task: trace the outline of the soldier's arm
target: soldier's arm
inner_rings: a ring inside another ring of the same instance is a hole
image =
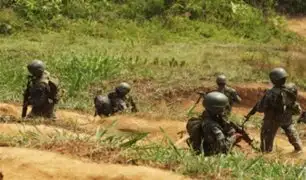
[[[254,105],[256,106],[252,106],[254,107],[250,110],[252,111],[249,111],[248,115],[246,116],[249,117],[253,115],[257,112],[258,108],[258,106],[259,102],[258,102]]]
[[[231,148],[234,144],[236,140],[235,136],[228,136],[230,137],[225,136],[225,135],[219,127],[215,126],[213,127],[212,128],[212,132],[214,135],[216,139],[217,148],[215,151],[224,153],[228,153],[231,149]]]
[[[293,115],[298,115],[302,113],[302,109],[299,103],[297,102],[295,102],[292,106],[291,108]]]
[[[238,94],[236,90],[233,89],[232,91],[232,95],[234,102],[239,103],[241,103],[242,99],[241,98]]]
[[[131,105],[131,111],[134,112],[138,112],[138,108],[137,108],[136,104],[131,96],[129,98],[129,102]]]

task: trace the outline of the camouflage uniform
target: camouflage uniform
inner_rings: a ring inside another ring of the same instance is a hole
[[[195,118],[191,118],[188,122],[186,127],[188,133],[190,137],[188,141],[190,146],[198,153],[203,149],[204,151],[204,155],[207,156],[213,155],[221,153],[228,153],[231,149],[231,147],[235,144],[237,140],[237,135],[236,137],[235,131],[223,118],[224,109],[228,103],[228,99],[224,94],[217,92],[213,92],[206,95],[206,99],[210,96],[218,96],[226,100],[226,103],[220,112],[220,107],[212,105],[211,108],[209,104],[204,102],[206,110],[203,113],[201,117]],[[215,110],[219,108],[219,112],[213,112],[215,107]]]
[[[273,144],[275,136],[279,127],[283,129],[289,141],[294,147],[296,151],[302,151],[302,144],[298,134],[295,128],[293,123],[292,116],[300,114],[301,110],[300,104],[296,102],[296,99],[292,99],[289,92],[291,87],[283,85],[277,87],[275,86],[271,89],[267,91],[262,99],[255,105],[251,111],[246,117],[249,117],[257,112],[264,112],[264,117],[261,129],[261,150],[264,152],[271,152],[273,149]]]
[[[115,92],[112,92],[108,94],[108,98],[110,99],[112,107],[112,112],[114,113],[126,111],[129,112],[137,112],[137,110],[136,106],[132,97],[127,95],[122,97]]]
[[[108,94],[107,97],[97,96],[95,99],[95,106],[96,110],[95,115],[102,115],[109,116],[118,112],[127,112],[131,111],[132,112],[136,112],[138,111],[135,103],[132,97],[128,95],[130,88],[128,84],[121,83],[116,89],[115,91]],[[121,91],[122,87],[127,87],[127,90]]]
[[[55,118],[54,109],[55,104],[57,103],[57,99],[55,97],[51,97],[50,94],[52,94],[51,89],[49,84],[50,78],[50,73],[44,70],[43,71],[41,75],[36,75],[35,73],[31,76],[29,76],[27,89],[26,87],[24,96],[27,96],[24,98],[28,99],[28,105],[32,105],[32,109],[31,111],[27,117],[31,118],[36,117]]]
[[[241,102],[241,98],[240,97],[236,91],[236,90],[226,85],[226,77],[223,75],[219,75],[216,80],[218,87],[217,91],[222,93],[226,95],[228,97],[229,101],[229,106],[227,108],[227,113],[225,114],[229,115],[231,113],[233,104],[235,103],[239,103]]]
[[[303,112],[299,118],[297,122],[300,123],[306,123],[306,112]]]
[[[229,99],[229,107],[228,105],[227,110],[228,114],[230,114],[232,110],[232,107],[234,103],[240,103],[241,101],[241,99],[235,89],[232,88],[228,86],[226,86],[222,89],[219,88],[218,91],[226,95]]]

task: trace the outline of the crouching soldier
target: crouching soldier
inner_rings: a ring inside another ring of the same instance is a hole
[[[128,95],[131,89],[130,85],[127,83],[123,82],[116,87],[114,92],[110,92],[107,96],[102,96],[100,95],[94,98],[95,112],[95,116],[100,115],[109,116],[114,114],[118,112],[136,112],[138,111],[135,103],[132,97]]]
[[[28,78],[27,86],[24,92],[24,98],[22,114],[22,119],[27,116],[29,118],[38,117],[50,118],[55,119],[54,108],[55,104],[57,104],[58,100],[58,80],[51,77],[49,73],[45,70],[45,66],[43,62],[39,60],[35,60],[28,64],[27,68],[30,74]],[[28,116],[27,115],[27,109],[28,105],[32,105],[32,109]]]
[[[238,142],[241,138],[241,135],[235,132],[235,130],[223,119],[226,112],[229,104],[229,100],[223,93],[217,92],[212,92],[205,95],[203,103],[205,110],[199,118],[191,118],[188,122],[186,127],[188,133],[190,137],[188,143],[198,154],[202,150],[204,151],[204,155],[207,156],[223,153],[227,153],[231,151],[232,146]]]

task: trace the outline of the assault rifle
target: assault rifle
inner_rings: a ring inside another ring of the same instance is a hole
[[[200,101],[203,97],[204,99],[204,97],[206,94],[206,92],[198,92],[196,93],[200,95],[199,96],[197,100],[192,107],[188,110],[187,115],[189,116]]]
[[[29,76],[28,75],[28,80],[26,88],[23,95],[24,96],[23,99],[23,103],[22,114],[22,118],[25,118],[26,116],[29,103],[29,94],[30,96],[29,91],[29,89],[31,81],[31,78],[33,77]]]
[[[236,132],[242,135],[242,137],[240,137],[254,149],[254,150],[259,151],[259,149],[253,145],[253,141],[254,141],[244,129],[244,126],[239,125],[234,123],[235,122],[230,122],[230,126],[235,129]]]

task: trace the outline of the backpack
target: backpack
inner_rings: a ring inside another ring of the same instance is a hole
[[[289,105],[290,105],[289,101],[288,92],[287,93],[286,89],[280,88],[272,88],[268,93],[270,101],[269,106],[276,112],[280,113],[284,113]]]
[[[49,98],[53,100],[54,103],[57,103],[59,100],[59,83],[58,79],[53,77],[49,77],[48,79],[48,83],[50,90],[49,94]]]
[[[203,138],[203,133],[202,126],[203,120],[200,118],[192,117],[194,118],[189,119],[186,126],[187,131],[190,137],[188,141],[187,141],[189,146],[191,146],[196,152],[200,152],[201,150],[201,146]]]

